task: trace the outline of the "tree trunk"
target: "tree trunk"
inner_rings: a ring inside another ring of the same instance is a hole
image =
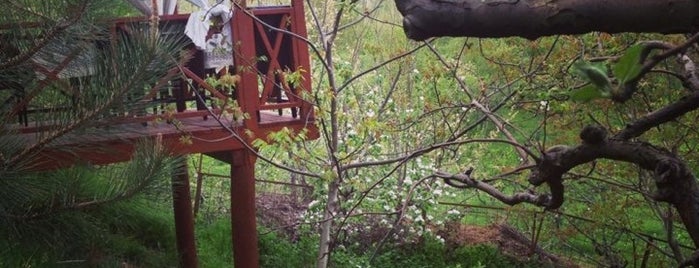
[[[532,39],[544,36],[567,34],[579,34],[597,31],[610,33],[631,32],[680,33],[690,33],[699,29],[699,2],[692,0],[637,0],[631,1],[619,0],[451,0],[395,0],[396,6],[404,17],[403,22],[404,31],[409,38],[416,40],[424,40],[431,37],[446,36],[505,37],[516,36]]]
[[[179,168],[172,176],[173,205],[175,222],[176,241],[180,267],[190,267],[194,268],[198,267],[198,261],[196,249],[194,226],[194,220],[190,194],[189,175],[187,163],[187,156],[181,156],[177,158]]]
[[[332,242],[330,237],[332,226],[334,221],[333,219],[335,214],[337,210],[337,206],[339,189],[339,183],[338,179],[334,179],[329,185],[328,194],[328,198],[324,212],[321,227],[320,245],[319,246],[317,268],[326,268],[327,266],[330,254],[330,246]]]

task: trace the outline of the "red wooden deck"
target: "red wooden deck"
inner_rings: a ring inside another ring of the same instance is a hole
[[[304,41],[286,32],[292,32],[299,36],[306,36],[305,20],[301,0],[293,0],[291,6],[253,7],[246,9],[235,9],[235,15],[230,23],[233,30],[233,43],[237,44],[233,53],[235,65],[228,68],[229,74],[240,76],[235,91],[227,93],[204,82],[206,75],[224,76],[225,70],[215,74],[212,69],[203,69],[203,54],[198,54],[186,65],[170,72],[182,74],[165,78],[148,93],[145,99],[136,101],[158,104],[160,111],[149,111],[136,117],[118,116],[80,133],[70,133],[40,151],[41,158],[32,169],[46,170],[64,167],[77,163],[88,163],[97,165],[128,161],[138,140],[160,137],[173,155],[241,150],[246,148],[242,141],[249,143],[256,138],[266,138],[269,133],[286,127],[298,132],[305,128],[310,139],[319,137],[313,121],[313,110],[310,103],[300,97],[311,92],[310,69],[308,46]],[[21,122],[14,127],[27,145],[33,144],[40,135],[50,134],[44,122],[34,122],[32,118],[42,118],[39,113],[50,113],[51,109],[42,108],[41,104],[33,105],[34,95],[30,94],[11,108]],[[229,105],[225,107],[230,112],[232,100],[236,101],[241,112],[250,116],[244,123],[235,121],[229,116],[217,121],[210,115],[205,119],[208,109],[216,110],[215,99]],[[130,32],[130,24],[148,23],[147,18],[124,18],[115,20],[111,28],[112,40],[122,32]],[[184,27],[188,14],[161,16],[160,23],[169,27]],[[38,92],[51,83],[68,84],[67,79],[48,74],[37,88],[26,89],[30,92]],[[165,106],[176,107],[173,116],[179,127],[155,119],[162,116]],[[284,76],[295,71],[302,77],[293,85],[289,85]],[[60,73],[72,59],[68,57],[65,64],[43,73]],[[200,91],[205,99],[201,102],[195,91]],[[182,75],[190,79],[191,83],[183,82]],[[242,138],[237,139],[232,131]],[[246,133],[254,133],[252,137]]]
[[[312,104],[301,97],[311,95],[310,62],[307,43],[299,37],[307,37],[303,0],[291,0],[289,5],[269,7],[247,7],[244,0],[235,10],[230,25],[232,30],[234,66],[229,66],[227,74],[240,76],[234,91],[217,89],[203,81],[206,74],[215,73],[203,67],[202,58],[196,56],[187,65],[173,70],[150,90],[143,99],[128,101],[151,102],[152,107],[136,116],[111,115],[106,121],[92,122],[96,126],[71,132],[45,145],[41,139],[52,134],[51,122],[37,122],[43,117],[37,115],[71,107],[47,107],[45,103],[34,103],[35,94],[54,82],[68,88],[72,87],[69,80],[59,75],[74,57],[70,54],[56,67],[36,69],[45,77],[33,88],[24,88],[28,93],[10,107],[10,116],[20,123],[5,126],[15,131],[19,141],[30,147],[37,144],[42,145],[36,161],[29,167],[35,170],[48,170],[66,167],[79,163],[98,165],[129,161],[138,142],[143,139],[160,140],[173,156],[195,153],[207,153],[231,164],[231,212],[234,261],[236,267],[258,267],[257,237],[255,219],[255,202],[254,168],[256,157],[247,149],[254,138],[267,139],[269,133],[287,128],[297,133],[305,129],[307,138],[316,139],[319,135],[314,119]],[[173,201],[179,258],[181,267],[197,267],[197,260],[188,177],[186,172],[173,176]],[[111,28],[112,40],[120,33],[129,33],[128,24],[148,23],[146,18],[127,18],[115,20]],[[160,23],[182,27],[187,19],[187,15],[160,16]],[[216,120],[213,114],[221,114],[218,109],[247,114],[248,119],[236,121],[229,115]],[[76,94],[68,97],[79,97],[79,90],[66,90],[65,94]],[[286,79],[288,74],[301,77],[292,83]],[[224,71],[213,75],[225,75]],[[176,111],[164,111],[165,107]]]
[[[260,113],[260,121],[256,130],[252,130],[255,136],[251,137],[247,134],[248,130],[241,122],[235,122],[231,116],[226,116],[215,119],[211,116],[197,116],[179,119],[174,123],[169,123],[164,120],[155,120],[144,123],[136,122],[125,122],[92,128],[80,133],[71,133],[60,138],[39,153],[40,157],[33,167],[38,170],[45,170],[65,167],[78,163],[98,165],[128,161],[131,157],[136,144],[143,139],[161,139],[167,150],[174,155],[183,155],[195,153],[208,153],[224,151],[231,151],[247,149],[243,142],[248,143],[257,138],[266,140],[269,133],[280,130],[285,127],[291,129],[296,133],[306,129],[310,139],[318,138],[318,132],[312,121],[299,120],[288,115],[280,115],[276,112],[264,111]],[[45,133],[27,132],[18,135],[28,144],[33,144]]]

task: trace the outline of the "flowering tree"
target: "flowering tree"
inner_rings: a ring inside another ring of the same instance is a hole
[[[685,38],[670,38],[663,36],[621,48],[622,53],[609,53],[604,51],[605,45],[600,43],[597,48],[606,57],[590,59],[585,51],[572,67],[577,70],[579,85],[569,92],[570,99],[581,101],[608,99],[607,105],[620,105],[638,99],[646,99],[647,114],[640,116],[628,116],[619,122],[600,122],[596,119],[581,130],[575,146],[560,145],[527,155],[533,164],[519,168],[531,169],[528,182],[534,186],[548,184],[551,194],[538,194],[530,191],[509,195],[504,194],[487,182],[477,180],[469,174],[435,173],[454,187],[479,189],[507,204],[529,203],[551,210],[559,209],[564,201],[564,179],[575,167],[605,159],[631,163],[647,173],[654,183],[654,189],[643,191],[651,200],[668,203],[675,208],[696,249],[699,244],[699,191],[693,171],[686,159],[694,158],[680,145],[658,139],[653,129],[662,129],[685,116],[690,116],[699,106],[699,100],[695,97],[698,85],[695,63],[696,45],[699,35],[689,35]],[[698,5],[691,1],[643,1],[634,3],[634,12],[626,12],[627,2],[570,1],[553,4],[532,5],[528,2],[472,1],[443,2],[442,1],[396,1],[399,10],[404,16],[403,25],[407,35],[420,41],[433,36],[458,36],[491,37],[521,36],[532,39],[550,35],[587,33],[591,31],[620,32],[690,33],[695,31]],[[696,253],[685,260],[672,235],[668,235],[675,259],[683,266],[699,264]],[[659,91],[664,92],[667,87],[685,90],[662,96],[654,95]],[[653,77],[654,73],[665,74],[666,84]],[[666,219],[668,232],[672,233],[673,219]],[[674,137],[686,143],[690,142],[682,137]],[[621,106],[631,112],[635,109],[626,106]],[[526,24],[517,22],[526,19]]]

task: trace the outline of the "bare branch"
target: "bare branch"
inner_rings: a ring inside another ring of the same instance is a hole
[[[639,136],[652,128],[676,119],[681,116],[687,113],[695,110],[699,108],[699,91],[695,91],[689,95],[682,98],[676,102],[666,106],[635,121],[627,125],[626,128],[614,136],[615,139],[628,140]]]
[[[521,149],[537,162],[539,161],[539,157],[525,146],[509,140],[495,139],[466,139],[468,140],[463,140],[434,144],[424,148],[418,149],[401,156],[394,158],[376,161],[366,162],[360,162],[348,164],[343,167],[344,170],[372,166],[391,164],[403,161],[420,156],[438,149],[450,146],[462,145],[472,143],[505,143]]]

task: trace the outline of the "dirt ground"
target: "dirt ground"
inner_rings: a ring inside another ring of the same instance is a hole
[[[453,247],[483,244],[490,244],[497,247],[502,253],[521,259],[529,259],[535,257],[544,262],[551,263],[557,267],[578,267],[570,262],[547,252],[532,243],[530,239],[512,227],[502,224],[495,224],[487,226],[466,225],[452,222],[439,226],[434,226],[432,231],[444,239],[447,246]],[[288,195],[268,194],[262,194],[257,196],[257,207],[258,221],[262,224],[269,227],[293,240],[298,239],[297,227],[301,222],[303,213],[307,210],[307,205]],[[376,227],[374,232],[365,233],[365,237],[359,237],[360,240],[374,241],[378,239],[389,230],[385,227]],[[363,224],[371,224],[376,221],[369,220],[363,221]]]

